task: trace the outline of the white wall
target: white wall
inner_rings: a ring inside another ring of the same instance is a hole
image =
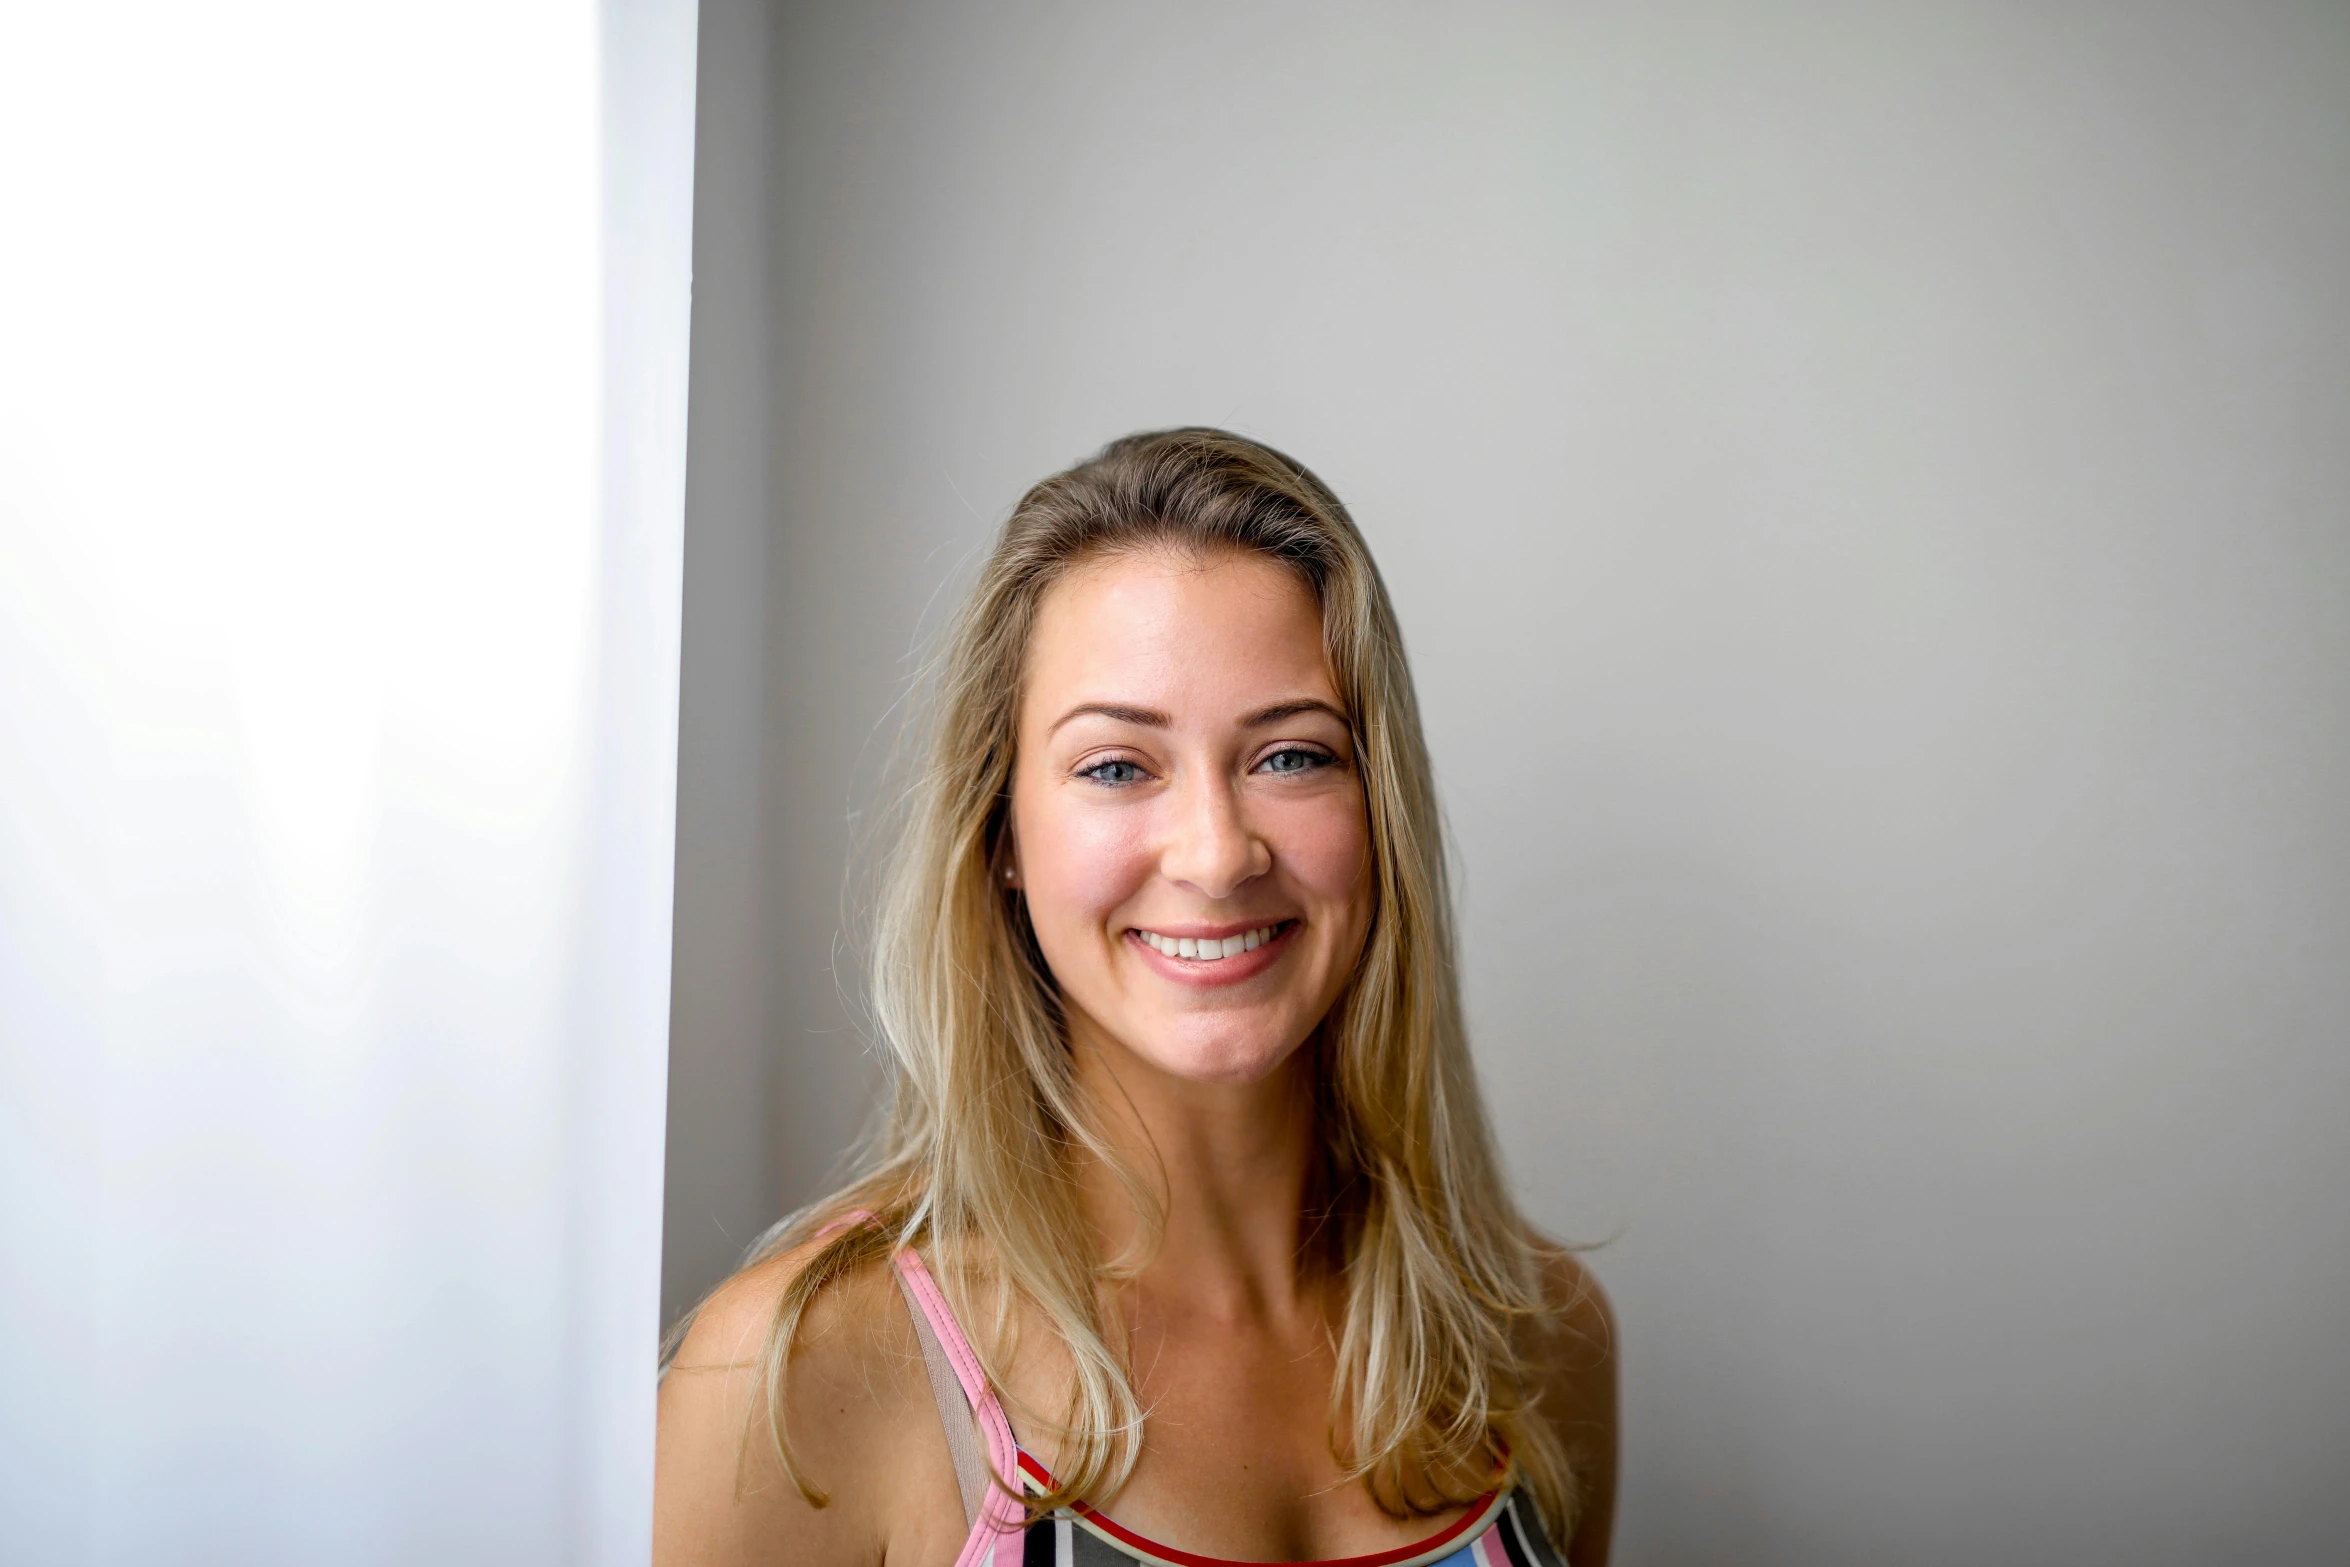
[[[621,1563],[648,1553],[684,478],[695,8],[678,0],[291,5],[0,7],[0,862],[0,1559],[10,1563]]]
[[[698,403],[685,767],[687,858],[717,869],[680,887],[679,967],[718,1000],[678,1002],[677,1070],[769,1089],[672,1124],[671,1301],[724,1267],[710,1241],[814,1194],[847,1138],[866,1073],[831,964],[851,815],[873,783],[911,644],[1022,486],[1127,429],[1204,420],[1257,433],[1313,464],[1353,505],[1400,601],[1466,878],[1468,987],[1486,1079],[1527,1201],[1559,1233],[1591,1241],[1626,1328],[1626,1562],[2324,1561],[2350,1527],[2350,812],[2350,18],[2325,7],[896,6],[711,7],[770,26],[740,125],[760,127],[762,222],[702,231],[704,282],[726,267],[732,303],[695,327],[755,341],[765,444]],[[697,1138],[728,1149],[730,1187],[681,1212],[679,1175]]]

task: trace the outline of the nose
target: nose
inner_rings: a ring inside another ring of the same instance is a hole
[[[1271,849],[1250,827],[1231,779],[1196,774],[1180,788],[1172,829],[1161,859],[1162,874],[1171,880],[1186,885],[1211,901],[1222,901],[1271,868]]]

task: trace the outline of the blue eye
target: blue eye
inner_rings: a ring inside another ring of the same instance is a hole
[[[1261,771],[1274,774],[1297,774],[1329,765],[1334,759],[1322,752],[1300,748],[1287,748],[1269,755],[1258,765]]]
[[[1137,781],[1142,774],[1138,763],[1125,759],[1111,759],[1083,769],[1080,775],[1104,784],[1121,785]]]

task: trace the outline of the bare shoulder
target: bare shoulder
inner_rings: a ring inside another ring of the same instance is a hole
[[[1542,1407],[1566,1448],[1575,1471],[1578,1497],[1576,1528],[1565,1553],[1570,1567],[1602,1567],[1608,1556],[1618,1465],[1619,1346],[1615,1313],[1596,1276],[1572,1253],[1551,1243],[1544,1259],[1545,1294],[1551,1315],[1533,1352],[1543,1380]]]
[[[917,1343],[891,1268],[876,1261],[832,1281],[809,1302],[798,1337],[793,1366],[807,1365],[821,1378],[826,1372],[853,1371],[861,1375],[915,1356],[916,1372],[920,1371]],[[672,1364],[671,1373],[744,1370],[760,1356],[784,1296],[822,1244],[811,1243],[739,1272],[719,1287],[696,1311],[693,1325]]]
[[[778,1457],[762,1363],[783,1299],[816,1248],[811,1246],[771,1259],[730,1279],[704,1303],[661,1384],[656,1441],[655,1564],[748,1564],[791,1561],[878,1561],[889,1547],[904,1481],[924,1478],[920,1436],[937,1422],[911,1321],[889,1266],[877,1262],[826,1284],[807,1305],[782,1382],[781,1424],[803,1481],[821,1500],[810,1500]]]

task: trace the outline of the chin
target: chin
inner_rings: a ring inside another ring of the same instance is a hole
[[[1246,1034],[1201,1038],[1161,1038],[1136,1052],[1160,1070],[1181,1079],[1203,1083],[1238,1086],[1258,1083],[1293,1059],[1299,1044],[1250,1031]]]

